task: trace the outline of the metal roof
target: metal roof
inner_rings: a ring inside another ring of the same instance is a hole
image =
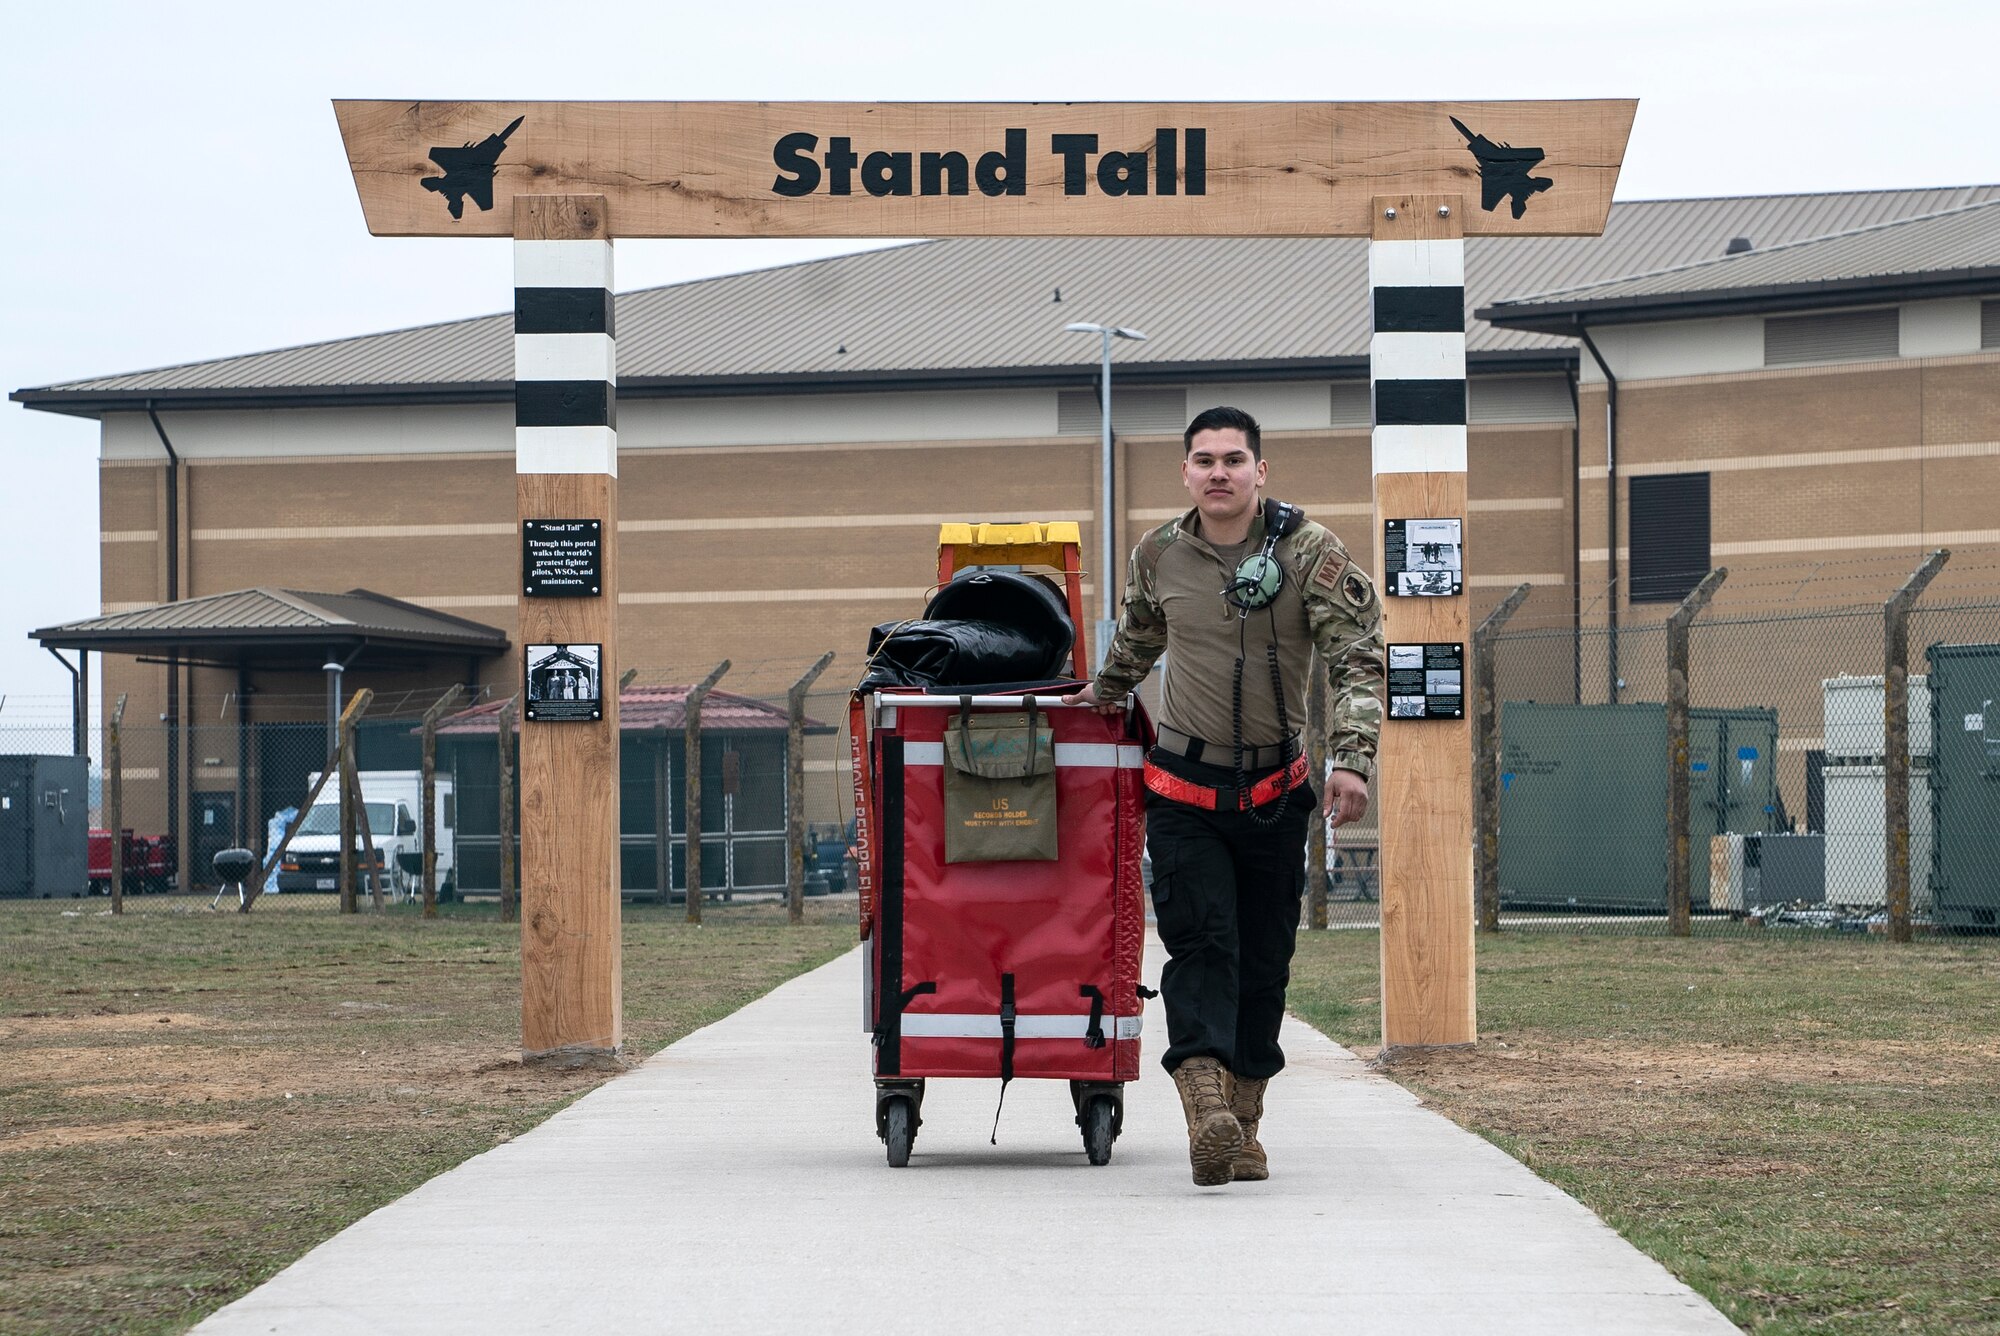
[[[663,730],[674,734],[685,730],[686,701],[694,686],[631,686],[619,693],[619,724],[621,732]],[[784,732],[789,726],[787,710],[772,703],[719,690],[711,690],[702,707],[702,732]],[[446,717],[438,726],[439,735],[495,735],[498,730],[498,716],[504,702],[487,702]],[[838,730],[809,716],[805,720],[805,732],[815,735],[830,734]]]
[[[1823,237],[1763,247],[1626,278],[1581,285],[1497,303],[1479,312],[1483,318],[1514,328],[1552,332],[1572,327],[1582,316],[1620,316],[1627,320],[1711,314],[1749,306],[1850,304],[1893,287],[1899,296],[2000,289],[2000,202],[1987,201],[1944,212],[1885,222]]]
[[[29,634],[45,646],[141,654],[185,654],[211,658],[234,656],[261,659],[309,650],[308,658],[321,658],[326,647],[349,646],[397,655],[449,653],[497,654],[509,647],[506,635],[498,629],[360,589],[334,594],[260,587],[194,598],[47,627]]]
[[[1138,381],[1210,376],[1363,375],[1369,335],[1365,240],[1350,238],[964,238],[927,242],[621,294],[615,305],[622,396],[1081,381],[1095,365],[1096,343],[1061,329],[1069,321],[1115,321],[1153,336],[1118,350],[1122,375]],[[512,392],[511,316],[498,315],[18,391],[12,396],[37,408],[77,413],[136,408],[149,400],[181,407],[507,398]],[[1759,249],[2000,199],[2000,184],[1949,188],[1615,203],[1601,238],[1474,238],[1467,242],[1468,300],[1475,311],[1505,299],[1675,268],[1718,257],[1732,237],[1748,237]],[[1566,340],[1475,319],[1467,331],[1474,364],[1573,356]]]

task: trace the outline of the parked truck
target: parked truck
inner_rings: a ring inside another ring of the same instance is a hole
[[[362,800],[386,895],[401,899],[420,893],[422,864],[422,774],[413,771],[360,771],[358,777]],[[278,892],[331,892],[339,890],[340,820],[338,798],[330,785],[306,812],[277,872]],[[448,898],[455,886],[455,797],[450,776],[436,777],[436,874],[441,898]],[[365,847],[357,821],[355,841],[359,893],[368,889]],[[316,773],[308,778],[309,785],[319,781]]]
[[[122,875],[124,893],[156,893],[171,890],[178,873],[173,836],[162,834],[137,834],[127,828],[123,833],[124,863]],[[89,833],[89,886],[92,894],[109,894],[112,866],[112,836],[108,829],[92,828]]]

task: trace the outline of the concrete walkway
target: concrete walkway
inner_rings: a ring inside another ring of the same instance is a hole
[[[1272,1181],[1203,1190],[1190,1184],[1179,1103],[1156,1061],[1165,1031],[1157,1001],[1146,1017],[1146,1077],[1129,1089],[1125,1132],[1108,1167],[1088,1167],[1062,1083],[1022,1080],[1010,1088],[997,1148],[989,1144],[997,1082],[933,1081],[910,1167],[891,1171],[873,1131],[867,1042],[859,1027],[859,955],[853,952],[682,1041],[517,1140],[470,1161],[359,1222],[199,1327],[201,1333],[811,1332],[816,1333],[1329,1333],[1733,1333],[1734,1325],[1580,1206],[1495,1148],[1452,1124],[1303,1024],[1287,1022],[1288,1071],[1274,1083],[1264,1138],[1274,1167]]]

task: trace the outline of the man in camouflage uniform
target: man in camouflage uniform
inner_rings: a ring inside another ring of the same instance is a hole
[[[1258,423],[1243,411],[1219,406],[1202,413],[1187,427],[1182,475],[1194,508],[1143,536],[1133,552],[1117,634],[1094,683],[1068,700],[1113,711],[1167,652],[1159,744],[1148,759],[1147,835],[1157,927],[1170,955],[1161,978],[1170,1042],[1162,1061],[1177,1083],[1187,1113],[1194,1181],[1204,1186],[1268,1178],[1267,1158],[1257,1139],[1266,1082],[1285,1064],[1278,1042],[1305,881],[1305,835],[1319,805],[1300,757],[1311,658],[1316,648],[1332,682],[1328,751],[1333,768],[1323,808],[1338,826],[1362,817],[1384,710],[1385,670],[1380,605],[1372,582],[1329,529],[1303,519],[1276,543],[1283,580],[1270,604],[1246,612],[1223,596],[1243,561],[1263,550],[1268,515],[1259,495],[1266,479]]]

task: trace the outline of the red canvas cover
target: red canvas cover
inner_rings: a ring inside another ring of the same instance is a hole
[[[1109,718],[1075,706],[1044,710],[1055,741],[1059,857],[1055,860],[946,864],[944,847],[943,738],[959,714],[956,703],[915,705],[884,694],[868,756],[872,764],[869,899],[871,976],[870,1019],[877,1037],[876,1072],[879,1077],[999,1077],[1005,977],[1011,975],[1016,1010],[1013,1075],[1098,1081],[1136,1080],[1139,1069],[1139,979],[1145,925],[1140,861],[1144,831],[1142,767],[1151,729],[1141,713]],[[1088,988],[1101,996],[1101,1048],[1085,1041],[1093,1000]],[[974,707],[974,713],[1023,713],[1006,707]]]

